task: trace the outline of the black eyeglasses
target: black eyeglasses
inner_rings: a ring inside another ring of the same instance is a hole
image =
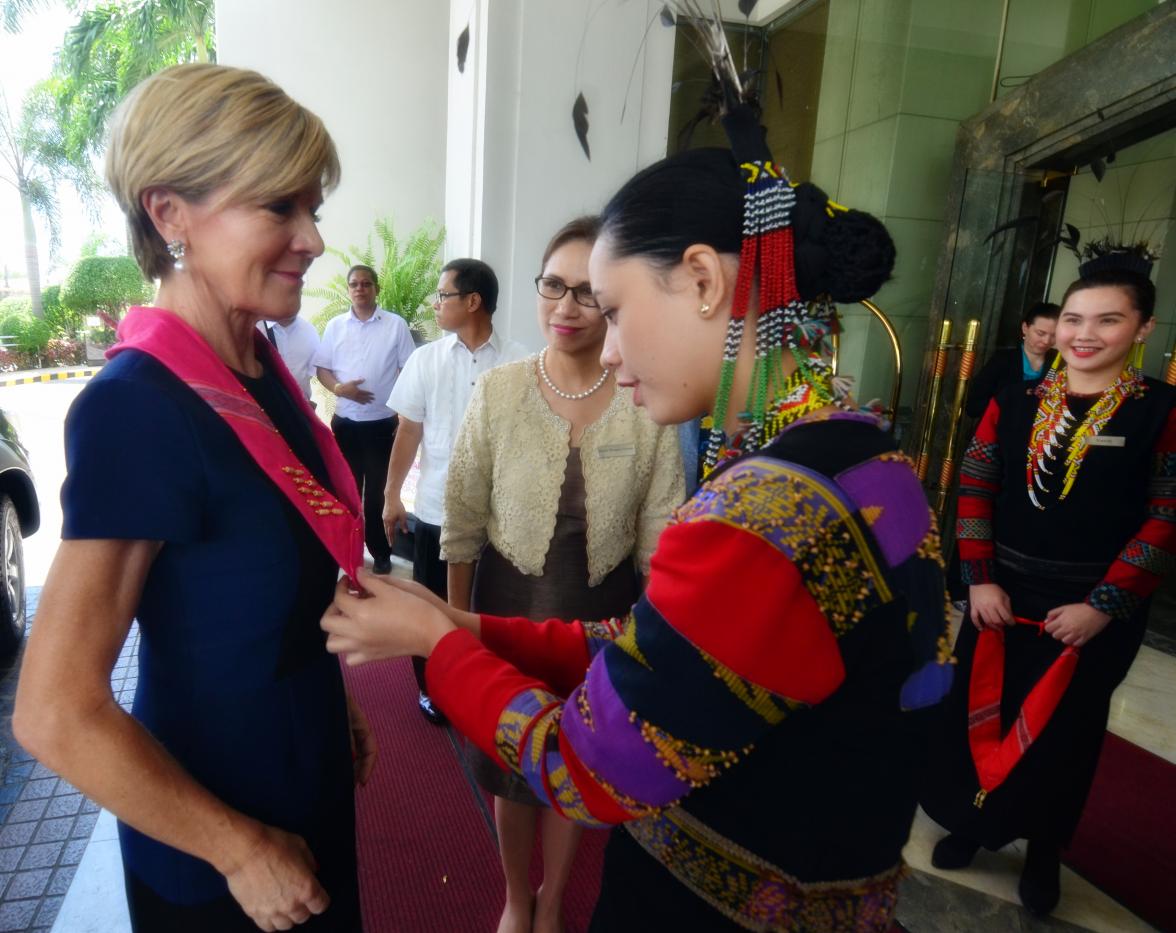
[[[452,297],[468,295],[472,293],[468,291],[457,291],[447,292],[439,290],[435,293],[435,304],[441,304],[447,299]]]
[[[586,285],[571,287],[558,278],[540,275],[536,277],[535,284],[538,292],[541,296],[550,300],[561,300],[567,292],[571,291],[574,301],[581,306],[592,309],[599,309],[599,305],[593,295],[590,286]]]

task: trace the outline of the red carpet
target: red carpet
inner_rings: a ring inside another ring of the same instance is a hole
[[[369,784],[357,792],[357,827],[360,883],[366,933],[482,933],[495,930],[504,899],[503,883],[494,838],[476,791],[465,778],[448,730],[427,724],[416,707],[416,686],[407,660],[344,670],[348,686],[371,721],[379,747],[379,759]],[[568,933],[585,931],[597,896],[605,832],[587,832],[572,875],[565,906]],[[536,884],[540,876],[538,850],[531,871]]]
[[[1171,894],[1172,879],[1176,877],[1176,766],[1112,734],[1107,734],[1089,800],[1071,847],[1064,854],[1065,863],[1148,922],[1162,930],[1176,930],[1176,903]]]

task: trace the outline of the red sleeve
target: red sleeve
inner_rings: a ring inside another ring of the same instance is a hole
[[[591,658],[584,626],[579,622],[566,622],[554,619],[539,623],[523,618],[511,618],[481,615],[481,639],[486,648],[521,671],[548,684],[561,696],[565,696],[583,679]]]
[[[1133,615],[1158,586],[1165,575],[1176,569],[1176,408],[1169,412],[1164,428],[1154,450],[1153,474],[1148,489],[1147,518],[1111,565],[1105,577],[1092,591],[1085,601],[1090,605],[1118,619],[1126,619]]]
[[[995,582],[993,521],[995,498],[1001,487],[1003,461],[997,434],[1000,412],[997,402],[994,398],[989,404],[971,442],[964,455],[961,468],[957,517],[957,535],[962,581],[971,585]]]
[[[429,658],[426,670],[426,678],[430,697],[437,701],[458,730],[493,756],[494,738],[501,710],[518,694],[533,690],[545,691],[545,683],[523,674],[492,651],[467,630],[459,629],[448,634],[437,644]]]
[[[592,636],[583,625],[494,618],[484,619],[483,642],[464,630],[448,634],[436,647],[426,667],[429,693],[461,732],[504,767],[521,774],[535,793],[568,819],[592,825],[611,824],[648,815],[654,809],[673,804],[741,760],[763,734],[802,707],[825,700],[846,676],[835,637],[794,562],[766,538],[718,521],[701,521],[668,527],[652,562],[650,586],[619,633],[590,659]],[[825,536],[814,533],[818,550],[798,556],[807,563],[827,559],[818,546]],[[544,677],[529,676],[495,652],[502,652]]]

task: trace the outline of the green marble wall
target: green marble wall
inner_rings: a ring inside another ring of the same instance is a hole
[[[936,265],[941,247],[958,125],[990,103],[995,75],[1000,96],[1065,56],[1155,5],[1155,0],[1010,0],[1003,49],[1000,40],[1005,0],[828,0],[827,30],[810,177],[839,202],[876,213],[887,223],[899,252],[894,276],[875,299],[897,328],[903,347],[904,383],[901,404],[908,408],[914,404],[926,343]],[[842,308],[844,332],[840,369],[858,377],[860,399],[889,398],[893,370],[887,337],[861,308]]]

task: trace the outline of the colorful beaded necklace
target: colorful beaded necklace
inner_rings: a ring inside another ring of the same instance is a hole
[[[731,317],[726,336],[721,373],[703,467],[704,480],[722,463],[763,447],[792,421],[835,401],[830,367],[819,352],[834,325],[833,307],[825,302],[810,308],[799,296],[796,282],[791,219],[797,195],[782,168],[769,160],[742,163],[741,167],[748,185],[744,196],[743,237]],[[727,420],[736,359],[742,342],[753,283],[759,278],[760,312],[756,323],[755,360],[746,407],[738,416],[742,429],[729,439],[721,429]],[[796,372],[785,378],[783,374],[784,351],[790,350],[796,362]],[[827,211],[845,209],[829,201]]]
[[[741,430],[728,439],[710,419],[704,419],[703,427],[709,430],[711,442],[718,438],[718,449],[713,467],[708,463],[704,478],[716,469],[729,461],[768,444],[788,426],[803,417],[831,404],[839,404],[834,392],[831,377],[823,360],[805,359],[800,352],[794,351],[797,361],[797,368],[790,376],[784,377],[782,371],[772,384],[781,387],[765,407],[762,422],[757,423],[752,411],[742,411],[739,416]],[[763,441],[755,444],[752,439],[759,439]]]
[[[1026,465],[1027,495],[1035,507],[1044,510],[1048,507],[1038,499],[1037,492],[1049,493],[1043,477],[1055,475],[1047,466],[1065,446],[1065,471],[1055,503],[1061,503],[1073,488],[1085,457],[1091,445],[1090,439],[1097,437],[1127,398],[1142,396],[1147,389],[1139,370],[1129,361],[1122,374],[1100,395],[1080,423],[1070,411],[1067,402],[1067,370],[1058,371],[1056,362],[1035,392],[1040,400],[1031,432]]]

